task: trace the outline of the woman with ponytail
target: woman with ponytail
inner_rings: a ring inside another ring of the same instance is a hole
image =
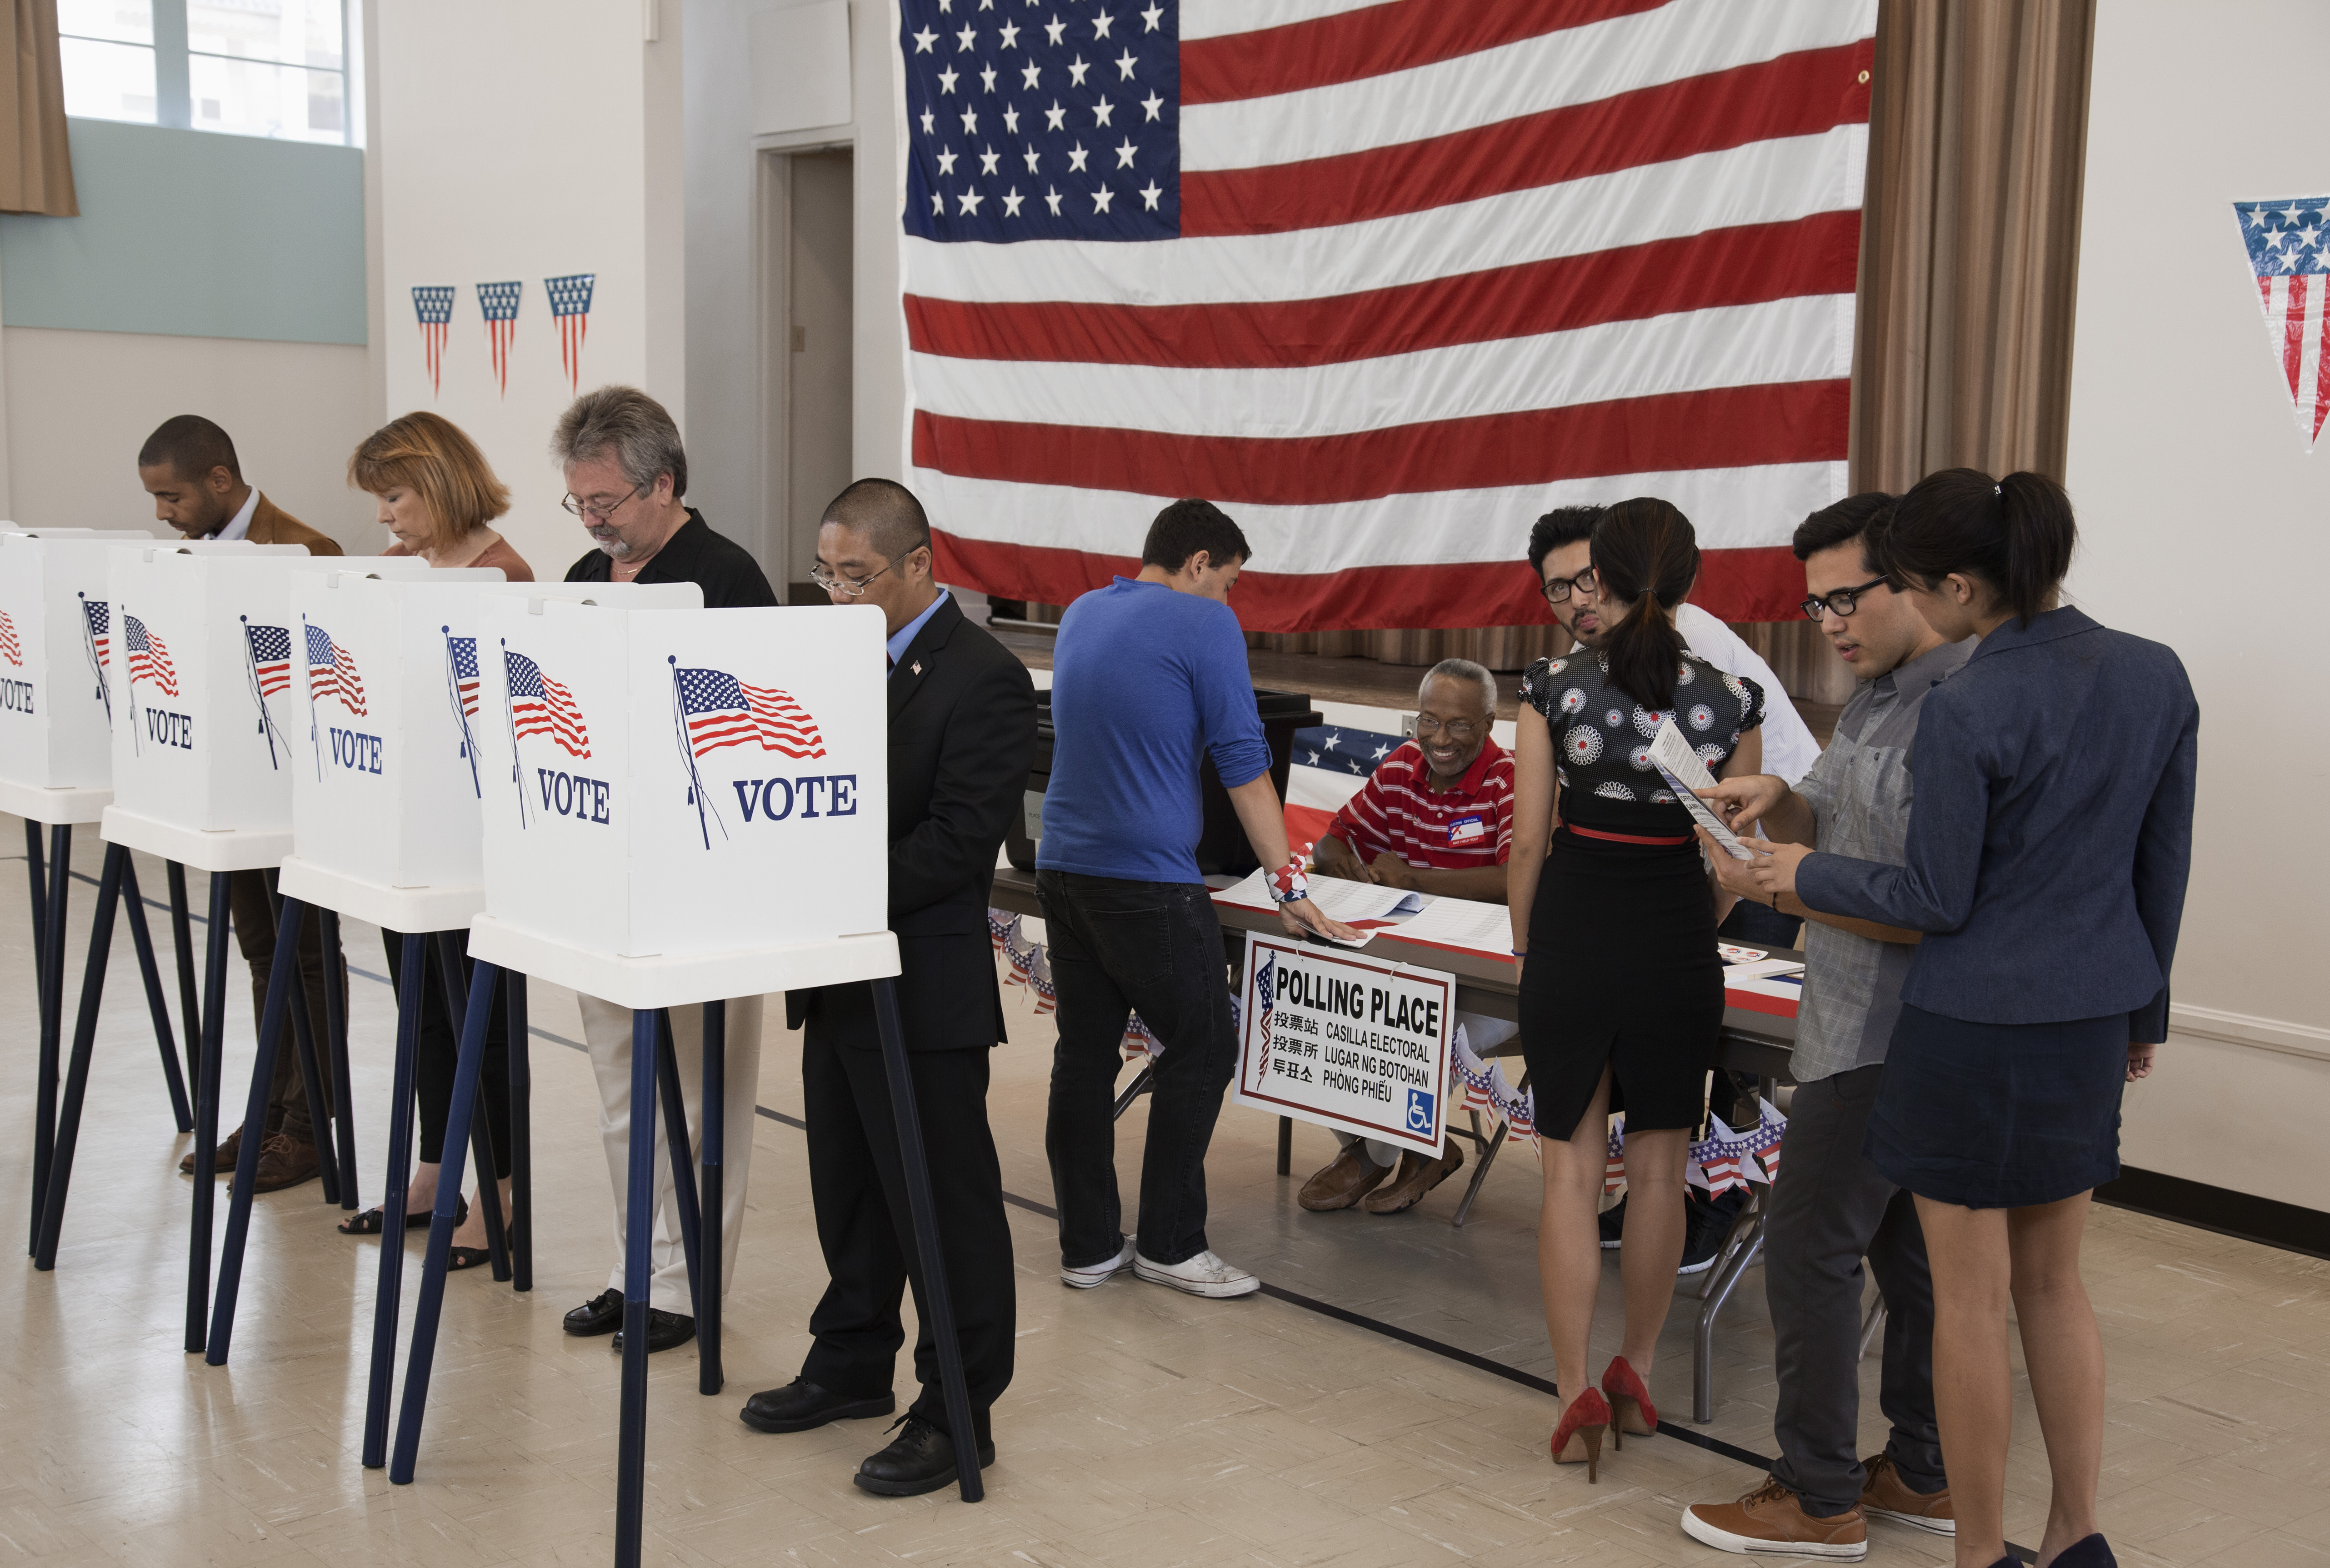
[[[1685,651],[1672,614],[1699,573],[1700,555],[1690,520],[1664,500],[1640,497],[1608,508],[1593,528],[1587,571],[1543,582],[1549,602],[1581,598],[1581,647],[1566,657],[1532,664],[1522,681],[1508,893],[1520,978],[1520,1019],[1545,1178],[1538,1249],[1547,1320],[1565,1412],[1551,1441],[1556,1463],[1586,1462],[1594,1479],[1603,1435],[1615,1422],[1618,1437],[1653,1433],[1658,1418],[1646,1385],[1684,1245],[1684,1171],[1690,1138],[1704,1116],[1704,1081],[1716,1058],[1724,1006],[1712,889],[1702,867],[1690,817],[1651,762],[1648,748],[1662,723],[1672,722],[1711,770],[1723,777],[1760,772],[1765,693]],[[1625,1112],[1624,1163],[1631,1200],[1621,1260],[1625,1316],[1622,1349],[1595,1387],[1588,1371],[1588,1343],[1601,1268],[1596,1208],[1605,1183],[1609,1115]]]
[[[1766,894],[1794,893],[1808,908],[1920,930],[1864,1148],[1880,1174],[1915,1194],[1935,1284],[1934,1379],[1942,1448],[1956,1504],[1957,1568],[2011,1568],[2001,1522],[2012,1404],[2006,1325],[2013,1304],[2048,1454],[2053,1494],[2037,1561],[2060,1568],[2098,1568],[2116,1562],[2097,1525],[2105,1376],[2100,1338],[2079,1275],[2079,1251],[2092,1188],[2117,1175],[2117,1131],[2123,1084],[2145,1076],[2166,1028],[2169,978],[2189,866],[2198,708],[2181,661],[2167,647],[2104,628],[2060,600],[2077,532],[2068,496],[2043,476],[1952,469],[1928,477],[1900,500],[1873,559],[1944,639],[1981,638],[1966,663],[1925,698],[1916,739],[1917,788],[1902,866],[1758,843],[1757,888]]]

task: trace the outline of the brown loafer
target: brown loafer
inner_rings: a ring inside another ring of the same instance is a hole
[[[1387,1214],[1401,1212],[1416,1204],[1424,1195],[1463,1167],[1463,1157],[1461,1145],[1452,1138],[1444,1144],[1445,1154],[1435,1159],[1411,1151],[1404,1153],[1397,1179],[1365,1200],[1361,1206],[1369,1214]]]
[[[1388,1168],[1378,1166],[1367,1155],[1363,1144],[1355,1142],[1342,1149],[1332,1162],[1314,1174],[1302,1186],[1297,1197],[1301,1207],[1314,1212],[1330,1212],[1352,1207],[1388,1176]]]
[[[1889,1518],[1933,1534],[1955,1536],[1954,1509],[1947,1487],[1935,1493],[1919,1493],[1909,1487],[1888,1454],[1866,1460],[1867,1480],[1859,1504],[1863,1513]]]
[[[318,1153],[315,1144],[292,1140],[288,1135],[278,1133],[270,1137],[261,1147],[254,1187],[256,1193],[267,1193],[296,1185],[316,1178],[320,1169]]]
[[[1697,1541],[1728,1553],[1857,1561],[1863,1559],[1868,1552],[1865,1517],[1858,1506],[1833,1517],[1818,1518],[1805,1514],[1796,1495],[1776,1480],[1770,1480],[1733,1503],[1692,1505],[1684,1511],[1681,1522],[1684,1532]]]
[[[214,1174],[232,1174],[238,1160],[242,1129],[239,1128],[215,1145],[213,1165]],[[195,1154],[191,1150],[182,1157],[179,1167],[182,1174],[194,1174]]]

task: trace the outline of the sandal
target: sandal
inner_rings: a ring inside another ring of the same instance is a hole
[[[352,1236],[374,1236],[381,1233],[384,1224],[384,1206],[376,1206],[343,1221],[336,1227],[341,1234]],[[416,1212],[408,1212],[404,1223],[407,1230],[426,1230],[431,1223],[432,1211],[425,1208]],[[467,1221],[468,1203],[463,1199],[459,1204],[456,1224]]]
[[[449,1247],[447,1269],[449,1272],[476,1268],[490,1261],[491,1254],[488,1247],[473,1247],[453,1244]]]

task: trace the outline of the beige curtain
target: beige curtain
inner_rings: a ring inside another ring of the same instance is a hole
[[[0,28],[5,29],[5,56],[10,69],[0,74],[0,211],[62,216],[78,214],[70,156],[62,70],[56,0],[0,0]]]

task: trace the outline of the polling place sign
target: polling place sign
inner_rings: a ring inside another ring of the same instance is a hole
[[[1448,1055],[1454,1025],[1455,980],[1450,974],[1395,964],[1279,937],[1248,933],[1240,1019],[1240,1057],[1234,1101],[1438,1157],[1444,1146]]]

